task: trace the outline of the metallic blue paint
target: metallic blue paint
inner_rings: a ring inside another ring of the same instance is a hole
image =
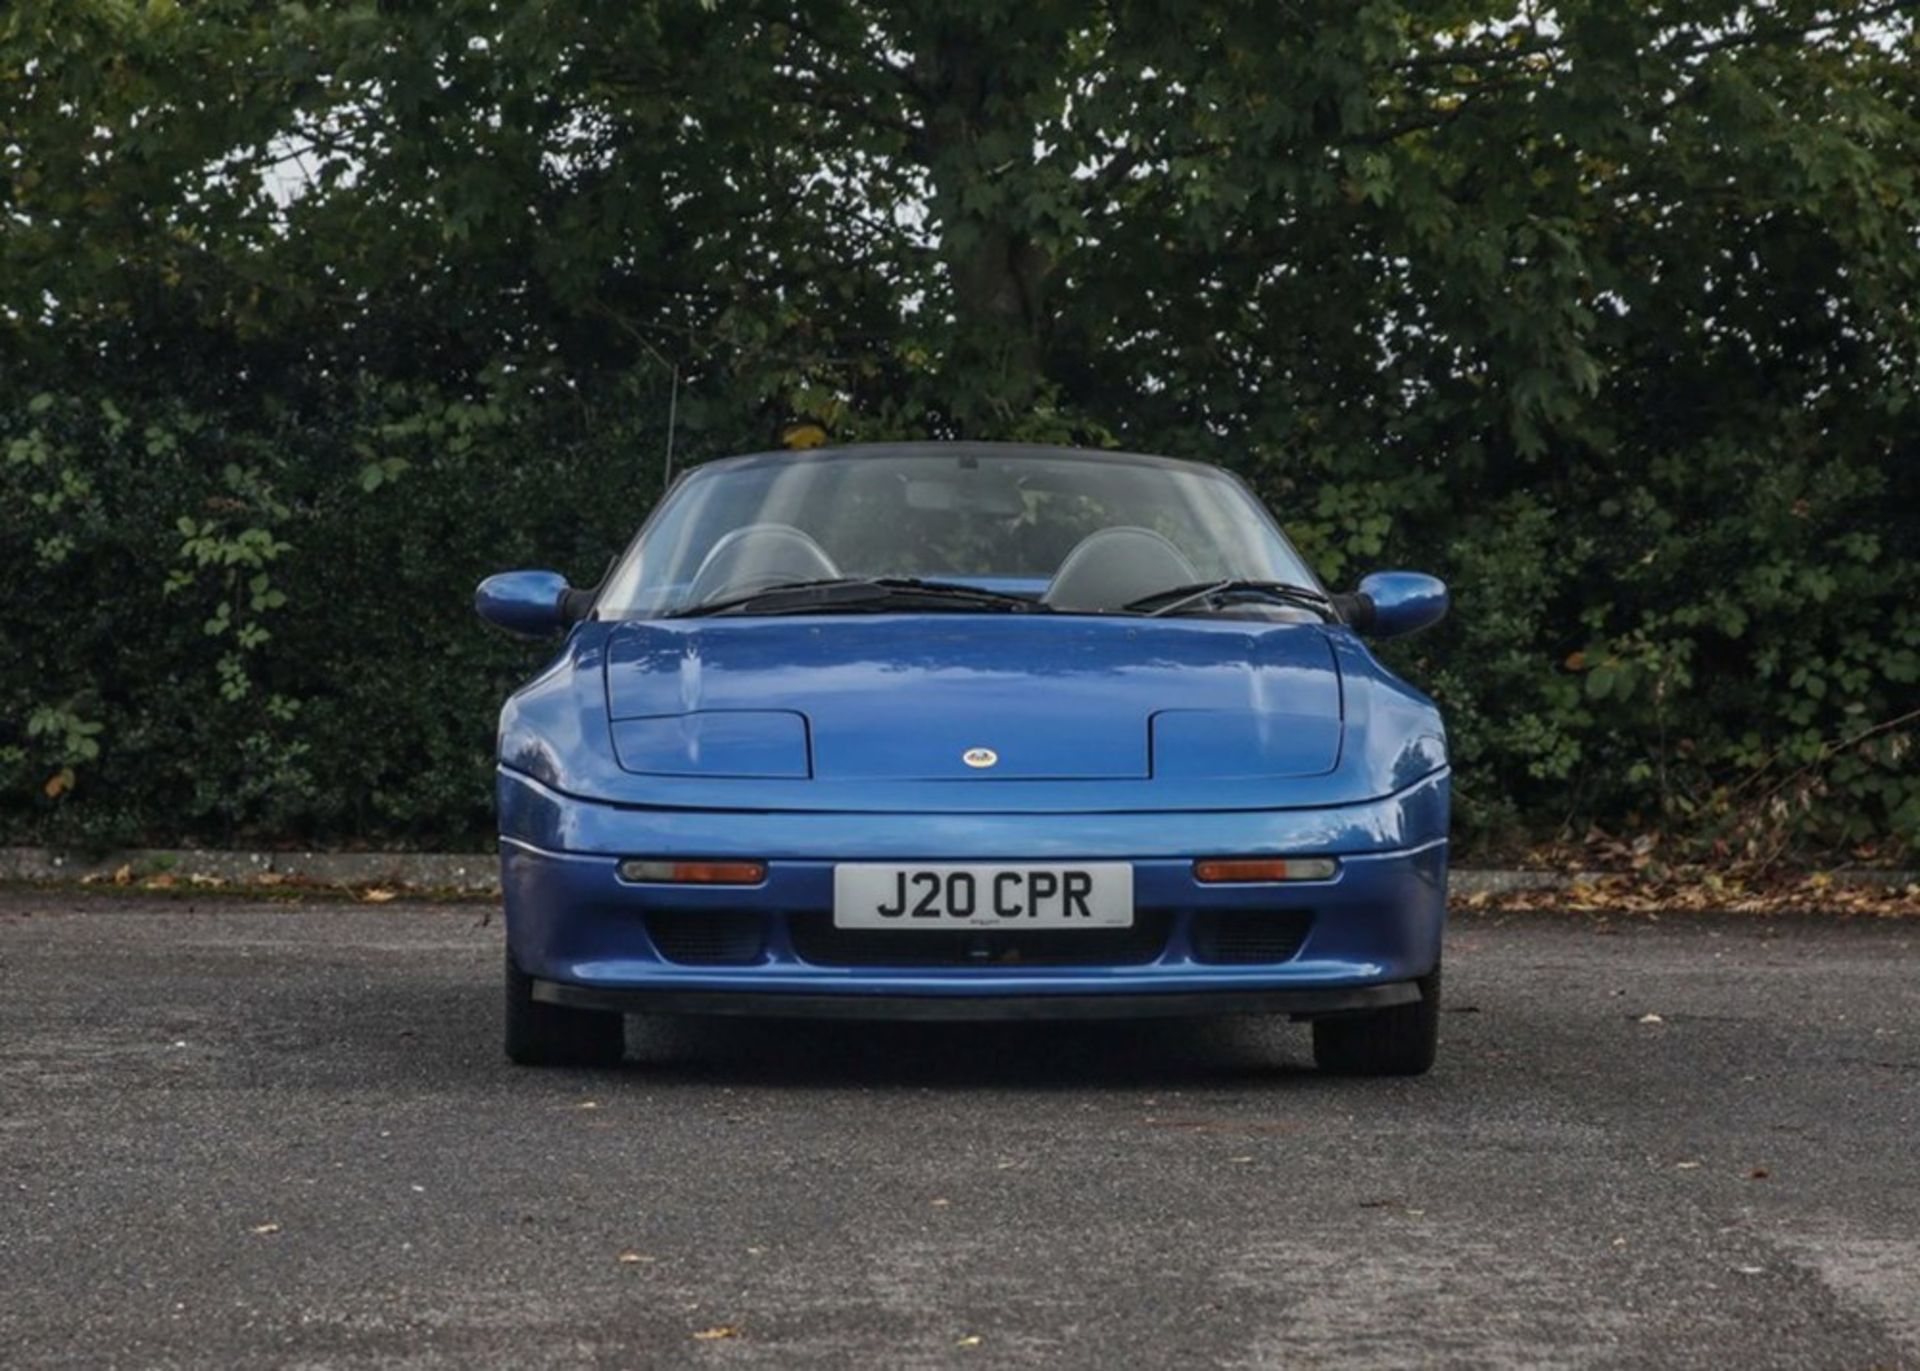
[[[650,717],[621,718],[611,724],[615,754],[623,769],[642,774],[677,776],[705,775],[740,778],[805,778],[810,775],[806,717],[790,710],[719,710]]]
[[[1363,577],[1358,589],[1374,603],[1374,617],[1368,629],[1369,636],[1384,638],[1406,635],[1437,623],[1446,615],[1449,605],[1449,593],[1443,581],[1429,575],[1404,571],[1383,571]]]
[[[832,859],[772,860],[764,884],[747,889],[635,884],[620,880],[613,857],[543,851],[508,840],[502,846],[510,947],[519,966],[541,979],[605,988],[998,996],[1052,993],[1151,993],[1346,986],[1411,980],[1431,970],[1439,955],[1445,905],[1446,845],[1440,840],[1415,849],[1344,857],[1336,880],[1279,886],[1203,886],[1192,879],[1190,857],[1134,857],[1136,902],[1141,909],[1173,911],[1173,931],[1161,956],[1139,965],[856,967],[809,964],[792,949],[790,916],[832,907]],[[1253,966],[1210,964],[1195,960],[1188,933],[1194,912],[1206,910],[1309,911],[1315,917],[1304,947],[1285,963]],[[642,915],[654,911],[756,911],[766,918],[767,947],[758,961],[740,966],[688,966],[667,961],[652,947]],[[1121,857],[1120,851],[1094,852],[1078,840],[1070,845],[1076,855]],[[1027,856],[1024,846],[998,856]]]
[[[1312,713],[1289,709],[1245,710],[1182,709],[1160,711],[1151,716],[1153,774],[1156,778],[1202,783],[1221,780],[1268,779],[1326,775],[1338,765],[1343,731],[1337,712]]]
[[[553,634],[565,625],[560,603],[569,586],[565,577],[552,571],[524,570],[496,574],[482,581],[475,591],[474,608],[480,617],[497,626],[523,636],[544,637]]]
[[[1017,688],[1070,692],[1079,711],[1039,711],[1050,727],[1075,737],[1152,740],[1145,777],[1011,780],[962,771],[960,740],[1012,755],[1050,740],[1021,714],[1009,666],[1032,640],[1011,634],[1070,625],[1000,616],[887,616],[646,625],[580,624],[556,662],[511,700],[503,714],[499,801],[509,933],[517,963],[539,979],[603,988],[953,995],[1223,991],[1384,984],[1422,976],[1436,961],[1444,916],[1449,777],[1442,727],[1432,703],[1385,672],[1348,629],[1219,621],[1078,621],[1065,637],[1076,651],[1037,657],[1055,668]],[[828,967],[806,963],[794,952],[787,921],[797,911],[830,908],[832,863],[850,860],[1132,861],[1140,907],[1174,910],[1173,932],[1161,957],[1141,966]],[[1315,924],[1299,954],[1280,964],[1235,967],[1197,962],[1186,934],[1195,909],[1312,910]],[[643,915],[652,909],[757,911],[767,919],[766,954],[752,965],[696,967],[663,960],[646,937]],[[636,708],[672,704],[671,682],[688,704],[744,703],[758,659],[763,703],[815,708],[834,725],[841,780],[807,779],[804,709],[716,711],[610,719],[609,694]],[[1196,856],[1337,855],[1336,880],[1283,886],[1199,886],[1190,876]],[[632,885],[613,872],[624,856],[765,860],[769,879],[751,889]],[[943,745],[906,753],[917,765],[872,756],[908,738],[892,708]],[[999,713],[966,701],[966,691],[993,692]],[[743,779],[755,766],[775,779]]]
[[[1443,730],[1432,702],[1384,671],[1347,628],[1243,620],[947,613],[922,615],[794,616],[580,624],[557,660],[507,702],[501,718],[500,761],[564,794],[608,803],[692,809],[869,812],[1082,812],[1294,808],[1375,800],[1444,765]],[[724,774],[641,775],[620,765],[610,741],[616,718],[657,718],[720,709],[788,710],[807,717],[813,776],[753,779]],[[1232,774],[1198,774],[1191,757],[1172,762],[1153,748],[1153,716],[1187,708],[1237,717],[1223,736],[1248,740],[1267,730],[1266,754],[1236,762]],[[960,758],[971,747],[992,747],[1002,758],[990,771],[968,768]]]
[[[1366,803],[1276,810],[1037,813],[1029,810],[884,812],[728,811],[618,806],[578,800],[503,766],[497,784],[502,839],[550,852],[649,857],[722,858],[816,857],[834,860],[1009,860],[1144,856],[1240,856],[1339,855],[1401,851],[1444,839],[1448,812],[1448,772],[1438,771],[1393,794]]]
[[[1437,964],[1445,912],[1449,776],[1444,729],[1434,703],[1384,670],[1349,627],[1215,618],[947,613],[795,616],[577,623],[554,661],[507,702],[500,721],[498,788],[508,932],[516,963],[538,979],[602,989],[934,996],[1175,993],[1372,985],[1414,980]],[[1130,861],[1139,908],[1171,919],[1165,948],[1146,964],[846,966],[809,963],[796,952],[789,921],[830,909],[836,861]],[[1196,913],[1310,911],[1311,932],[1292,958],[1254,966],[1202,962],[1189,935]],[[695,965],[666,960],[647,936],[651,911],[750,913],[764,921],[764,951],[748,965]],[[486,582],[476,603],[489,620],[528,633],[558,626],[561,581],[549,573],[518,573]],[[751,858],[767,863],[766,881],[749,888],[629,883],[615,873],[620,858]],[[1199,856],[1337,856],[1334,880],[1270,885],[1198,885],[1191,870]],[[1384,572],[1364,582],[1383,634],[1410,631],[1444,614],[1446,590],[1431,578]],[[992,769],[966,767],[961,754],[982,746],[1000,754]]]

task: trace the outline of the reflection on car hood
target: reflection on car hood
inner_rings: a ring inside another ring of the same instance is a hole
[[[1144,779],[1156,775],[1309,776],[1333,770],[1341,748],[1341,682],[1332,647],[1319,626],[1204,620],[936,614],[636,622],[615,627],[605,647],[607,705],[612,720],[680,718],[740,711],[783,712],[805,719],[810,777],[823,781]]]

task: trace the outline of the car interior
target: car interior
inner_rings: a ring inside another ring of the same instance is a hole
[[[1097,530],[1075,543],[1038,596],[1039,602],[1055,609],[1082,612],[1113,612],[1157,591],[1194,584],[1204,579],[1189,559],[1164,535],[1144,527],[1116,526]],[[686,603],[697,604],[792,582],[840,577],[843,573],[815,539],[800,529],[777,523],[757,523],[733,530],[719,538],[702,560],[688,588]]]

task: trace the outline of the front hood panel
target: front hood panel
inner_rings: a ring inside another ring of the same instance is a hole
[[[1194,778],[1224,766],[1226,775],[1304,776],[1325,773],[1337,765],[1341,743],[1341,684],[1331,645],[1319,627],[1234,622],[996,616],[883,616],[667,621],[618,625],[606,643],[607,712],[614,721],[715,717],[731,711],[786,711],[805,720],[814,781],[939,781],[1142,780],[1158,775]]]

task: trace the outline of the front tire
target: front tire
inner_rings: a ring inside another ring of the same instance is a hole
[[[1329,1073],[1354,1076],[1416,1076],[1428,1071],[1436,1059],[1442,975],[1437,965],[1431,973],[1415,982],[1421,993],[1419,1001],[1365,1014],[1318,1019],[1312,1023],[1314,1060],[1318,1068]]]
[[[618,1064],[624,1053],[624,1017],[617,1013],[550,1004],[533,999],[533,978],[521,971],[508,951],[505,960],[505,1048],[507,1057],[517,1065],[550,1065],[603,1066]]]

